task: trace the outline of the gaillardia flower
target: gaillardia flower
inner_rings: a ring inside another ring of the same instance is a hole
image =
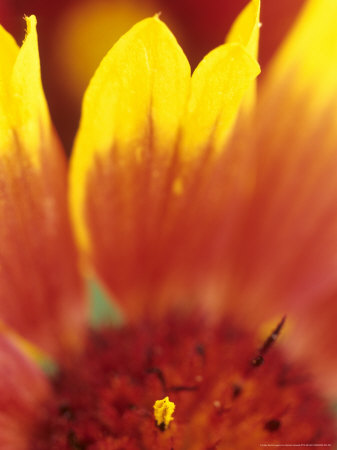
[[[81,121],[70,164],[69,197],[71,221],[67,212],[66,164],[51,124],[41,85],[34,15],[27,19],[27,36],[20,50],[10,35],[1,28],[0,115],[0,184],[2,218],[0,228],[1,331],[0,340],[0,447],[8,450],[93,449],[227,449],[250,450],[262,446],[333,445],[336,441],[335,421],[324,396],[335,389],[335,330],[334,326],[337,258],[337,156],[336,145],[337,3],[333,0],[310,0],[256,93],[255,80],[260,70],[257,61],[260,1],[252,0],[234,23],[224,44],[211,51],[190,76],[190,66],[171,32],[157,16],[140,21],[114,45],[97,70],[85,94]],[[126,319],[124,325],[90,328],[81,271],[95,275],[119,303]],[[58,362],[57,370],[48,375],[37,364],[46,353]]]

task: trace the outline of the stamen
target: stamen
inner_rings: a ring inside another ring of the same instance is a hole
[[[274,342],[275,342],[281,331],[285,322],[286,318],[286,316],[284,316],[281,320],[277,326],[273,331],[268,337],[265,341],[263,345],[260,349],[259,351],[260,355],[262,355],[266,353]]]
[[[161,400],[157,400],[154,405],[154,414],[157,426],[163,431],[167,429],[171,421],[175,419],[172,416],[174,412],[175,408],[175,404],[172,402],[170,402],[169,397],[165,397],[165,398]]]
[[[257,356],[253,359],[251,360],[251,364],[253,367],[257,367],[261,366],[264,362],[264,358],[263,355],[265,355],[272,345],[276,340],[280,333],[282,329],[286,319],[286,316],[284,316],[276,327],[272,332],[267,338],[260,349],[259,350]]]

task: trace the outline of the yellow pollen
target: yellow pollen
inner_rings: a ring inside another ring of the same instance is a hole
[[[172,416],[174,412],[175,408],[175,405],[172,401],[171,403],[168,396],[161,400],[157,400],[154,405],[154,414],[157,425],[165,430],[167,429],[170,423],[174,419]]]

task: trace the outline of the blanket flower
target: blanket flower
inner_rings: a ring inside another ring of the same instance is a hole
[[[334,391],[336,255],[336,64],[336,3],[331,0],[309,0],[257,91],[260,1],[252,0],[238,17],[223,44],[206,55],[191,76],[188,61],[169,29],[157,16],[140,21],[116,43],[100,64],[84,96],[81,121],[70,163],[69,184],[65,160],[49,116],[41,84],[35,16],[27,18],[27,36],[20,50],[10,35],[1,28],[0,116],[1,120],[0,205],[2,211],[0,259],[1,299],[0,373],[1,377],[0,444],[4,449],[196,449],[215,448],[248,450],[262,445],[333,445],[336,441],[335,422],[324,395]],[[94,274],[119,304],[126,320],[120,327],[104,326],[94,330],[90,327],[82,272]],[[38,363],[47,353],[59,364],[54,373],[45,375]]]

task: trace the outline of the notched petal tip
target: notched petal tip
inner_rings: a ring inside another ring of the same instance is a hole
[[[194,157],[207,148],[211,148],[216,154],[222,151],[237,116],[242,99],[247,90],[260,72],[260,67],[255,58],[239,43],[227,43],[211,51],[200,63],[193,74],[191,93],[186,116],[184,120],[182,148],[187,159]]]

